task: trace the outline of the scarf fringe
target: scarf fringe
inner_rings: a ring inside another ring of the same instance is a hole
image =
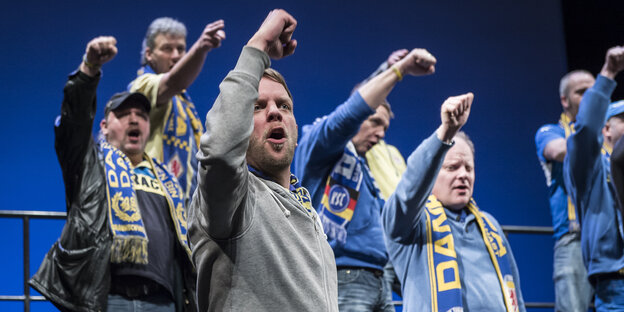
[[[147,246],[148,242],[145,238],[137,237],[124,237],[126,238],[115,236],[111,248],[111,257],[110,261],[113,263],[121,263],[128,262],[126,263],[148,264],[148,259]]]

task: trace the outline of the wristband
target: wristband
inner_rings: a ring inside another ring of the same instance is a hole
[[[85,65],[86,66],[91,69],[94,70],[99,70],[101,66],[101,65],[92,64],[88,62],[86,52],[84,55],[83,53],[83,58],[82,60]]]
[[[403,75],[401,73],[399,69],[394,66],[391,67],[394,72],[397,76],[399,81],[401,81],[403,79]]]

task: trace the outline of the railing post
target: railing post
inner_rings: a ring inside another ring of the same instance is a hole
[[[24,270],[23,268],[24,276],[24,310],[26,312],[30,312],[30,292],[29,294],[30,289],[28,281],[30,275],[29,268],[30,263],[29,258],[29,216],[23,216],[23,258]]]

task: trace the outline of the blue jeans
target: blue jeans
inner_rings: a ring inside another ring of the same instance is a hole
[[[107,312],[115,312],[119,311],[126,312],[174,312],[176,311],[174,303],[169,296],[157,296],[159,295],[150,296],[139,299],[129,299],[117,294],[108,294]]]
[[[403,295],[402,294],[401,285],[393,266],[391,262],[389,260],[388,262],[384,268],[384,274],[383,276],[385,280],[390,286],[391,291],[395,293],[399,296]]]
[[[596,310],[597,312],[608,311],[624,311],[624,278],[616,278],[612,279],[597,279],[595,287],[596,291],[595,302]]]
[[[395,312],[392,302],[392,295],[389,284],[384,280],[383,276],[378,276],[370,271],[362,269],[339,269],[337,273],[338,281],[338,299],[339,311],[344,312],[361,312],[372,311]]]
[[[560,238],[555,244],[554,251],[554,271],[553,275],[556,299],[555,306],[555,311],[572,311],[587,312],[590,303],[593,291],[587,277],[587,271],[583,262],[580,243],[580,233],[567,233]]]

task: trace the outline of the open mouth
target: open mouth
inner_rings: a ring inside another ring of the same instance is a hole
[[[136,130],[130,130],[128,133],[128,137],[132,140],[139,140],[139,139],[141,132],[139,130],[135,129]]]
[[[453,189],[458,190],[461,192],[467,191],[469,190],[468,186],[464,185],[459,185],[461,186],[457,186],[453,187]]]
[[[275,143],[283,143],[286,139],[286,137],[285,132],[283,128],[275,128],[270,131],[270,132],[267,138],[270,142]]]

